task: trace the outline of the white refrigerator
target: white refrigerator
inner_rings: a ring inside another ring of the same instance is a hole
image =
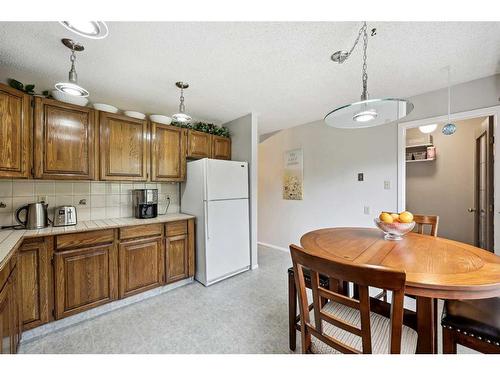
[[[248,164],[244,162],[210,159],[204,159],[187,162],[187,177],[181,188],[181,212],[196,216],[196,266],[195,279],[207,286],[250,269],[250,237],[248,171]]]

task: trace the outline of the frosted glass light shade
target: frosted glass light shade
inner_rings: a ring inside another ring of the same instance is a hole
[[[421,126],[419,128],[420,132],[425,133],[423,134],[428,134],[434,132],[437,128],[437,124],[429,124],[431,125],[427,125]]]

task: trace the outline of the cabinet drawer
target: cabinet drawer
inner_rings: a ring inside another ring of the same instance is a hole
[[[187,232],[187,220],[181,220],[183,221],[179,221],[171,222],[166,224],[166,236],[168,237],[180,235],[188,233]]]
[[[141,225],[129,227],[120,228],[120,234],[119,236],[120,240],[124,240],[129,239],[143,237],[157,236],[162,235],[162,224],[147,224],[145,225]]]
[[[96,231],[62,235],[56,236],[56,249],[61,250],[80,247],[95,244],[100,244],[113,242],[114,238],[114,233],[112,229],[106,230],[100,230]]]

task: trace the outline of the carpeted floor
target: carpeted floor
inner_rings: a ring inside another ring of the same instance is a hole
[[[291,263],[288,253],[276,250],[259,247],[259,268],[236,276],[207,288],[196,282],[191,284],[141,302],[123,308],[31,341],[21,344],[20,352],[33,354],[38,353],[290,353],[288,346],[287,269]],[[300,352],[300,342],[296,351]],[[465,352],[465,348],[459,348],[461,352]]]

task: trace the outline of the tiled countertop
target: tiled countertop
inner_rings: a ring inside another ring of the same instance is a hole
[[[194,216],[180,213],[170,213],[172,214],[161,215],[155,218],[151,219],[121,218],[97,220],[83,221],[74,226],[60,227],[49,227],[37,230],[14,230],[8,229],[0,230],[0,268],[2,268],[5,261],[10,253],[26,238],[56,235],[66,233],[73,233],[122,227],[129,226],[169,222],[194,218]]]

